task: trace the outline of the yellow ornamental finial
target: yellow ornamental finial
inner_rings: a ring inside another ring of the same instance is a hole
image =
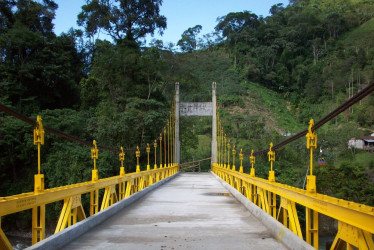
[[[123,162],[125,158],[125,154],[122,145],[120,149],[121,151],[119,154],[119,159],[122,163]]]
[[[155,139],[154,142],[154,169],[157,169],[157,139]]]
[[[42,118],[38,114],[36,124],[36,128],[34,130],[34,145],[35,145],[39,144],[44,145],[44,134],[45,134],[42,122]]]
[[[309,125],[308,132],[306,136],[307,140],[307,149],[313,148],[317,148],[317,135],[315,131],[312,131],[312,129],[314,125],[314,121],[312,118],[309,123]]]
[[[275,160],[275,152],[271,149],[273,148],[273,144],[271,141],[270,146],[270,148],[268,154],[268,159],[270,162],[274,162]]]
[[[307,191],[310,193],[316,193],[316,176],[313,175],[313,149],[316,149],[317,147],[317,136],[316,131],[313,131],[314,121],[312,118],[309,123],[309,125],[308,132],[306,136],[307,140],[307,149],[310,149],[310,169],[309,173],[310,173],[307,177],[307,185],[306,183]]]
[[[146,151],[147,153],[147,171],[151,170],[150,169],[150,162],[149,164],[150,161],[149,156],[150,150],[149,143],[147,143]]]
[[[34,182],[34,190],[37,194],[44,191],[44,176],[41,172],[41,147],[44,143],[44,129],[42,124],[42,120],[41,116],[37,116],[36,126],[33,131],[34,139],[34,145],[37,145],[38,155],[38,173],[39,174],[35,175]]]
[[[140,153],[139,146],[137,146],[136,157],[139,158],[140,157]]]
[[[120,176],[124,176],[125,175],[124,162],[125,158],[125,154],[122,145],[120,148],[119,159],[121,163],[120,172]]]
[[[312,133],[312,128],[314,125],[314,121],[312,118],[309,123],[309,125],[308,132],[311,133]]]
[[[98,159],[98,151],[97,144],[96,140],[93,140],[93,148],[91,150],[91,158],[94,159]]]
[[[252,164],[252,168],[254,163],[255,165],[255,156],[253,155],[254,151],[253,148],[251,151],[250,162]]]
[[[136,172],[140,172],[140,167],[139,163],[140,153],[139,146],[137,146],[136,156],[137,160]]]
[[[232,170],[235,171],[236,171],[235,161],[235,157],[236,153],[235,145],[233,145],[232,156],[233,154],[233,165]]]
[[[242,164],[243,160],[243,155],[244,157],[242,147],[239,154],[240,163],[240,167],[239,172],[242,173],[243,173],[243,166]]]
[[[269,161],[271,162],[271,170],[269,172],[269,178],[268,178],[270,182],[275,182],[275,172],[273,170],[273,163],[275,160],[275,152],[273,150],[273,144],[271,141],[270,146],[270,148],[268,154]]]
[[[91,148],[91,158],[93,159],[94,163],[94,169],[92,171],[92,181],[97,181],[98,179],[98,170],[96,168],[96,161],[98,158],[98,150],[96,140],[93,140],[93,148]]]
[[[228,165],[227,163],[227,168],[230,169],[230,148],[231,148],[230,144],[230,140],[228,140],[227,147],[228,148],[227,153],[228,154],[227,159]]]
[[[255,161],[255,156],[252,154],[254,154],[254,150],[252,148],[251,152],[250,161],[251,166],[250,175],[251,177],[255,177],[255,171],[254,167]]]

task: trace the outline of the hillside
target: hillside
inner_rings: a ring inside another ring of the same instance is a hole
[[[345,46],[350,47],[361,48],[366,49],[370,49],[374,47],[374,18],[372,18],[372,19],[366,22],[350,32],[349,32],[342,37],[342,42]]]
[[[309,119],[319,120],[348,99],[349,82],[353,78],[354,94],[363,86],[373,79],[373,63],[372,58],[374,26],[372,19],[350,30],[336,40],[326,54],[318,62],[321,72],[320,79],[326,81],[321,83],[324,87],[319,89],[316,99],[311,103],[301,94],[298,100],[294,98],[294,93],[277,91],[272,90],[262,84],[238,77],[239,81],[232,81],[229,88],[222,86],[224,90],[218,89],[218,99],[221,109],[221,116],[225,130],[232,144],[246,151],[268,148],[270,142],[278,143],[287,137],[283,136],[286,132],[295,133],[307,128]],[[316,165],[317,185],[319,192],[341,198],[353,200],[370,205],[374,205],[374,191],[372,187],[374,183],[374,159],[372,154],[365,152],[348,149],[347,143],[350,138],[369,134],[374,128],[374,97],[371,95],[318,130],[318,150],[314,157],[324,157],[327,163],[323,166]],[[305,144],[305,139],[301,139],[278,151],[275,166],[278,181],[296,186],[303,187],[305,177],[308,167],[308,154]],[[195,160],[209,155],[210,149],[210,120],[197,119],[194,121],[197,145],[190,149],[188,155],[193,156]],[[257,157],[256,172],[259,176],[267,178],[268,164],[266,157]],[[245,170],[249,172],[249,160],[244,158]],[[333,81],[339,88],[331,90],[329,81]],[[364,62],[360,62],[360,51],[364,52]],[[330,181],[333,177],[336,180],[333,185]],[[312,71],[317,68],[310,66]],[[346,180],[351,180],[349,186]],[[318,153],[321,148],[323,153]]]

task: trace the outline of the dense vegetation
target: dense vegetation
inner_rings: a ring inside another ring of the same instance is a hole
[[[83,30],[72,30],[57,36],[53,31],[53,21],[57,4],[51,0],[36,1],[28,0],[6,0],[0,2],[0,102],[29,117],[42,116],[44,124],[89,141],[96,139],[100,145],[128,148],[144,144],[157,137],[168,116],[175,81],[181,82],[181,101],[210,101],[211,82],[216,81],[221,115],[226,132],[232,143],[247,151],[268,148],[269,143],[283,141],[285,132],[294,133],[306,128],[310,118],[319,119],[366,85],[374,81],[374,2],[367,0],[292,0],[287,7],[280,4],[272,6],[269,17],[258,16],[248,11],[230,13],[218,19],[215,31],[200,38],[201,25],[196,25],[183,32],[177,48],[172,44],[164,45],[161,40],[153,40],[147,47],[142,43],[145,36],[165,29],[167,21],[158,11],[162,1],[112,1],[87,1],[77,19]],[[347,149],[347,142],[350,138],[369,134],[373,128],[374,114],[374,98],[370,95],[358,105],[341,115],[318,131],[319,142],[328,163],[316,169],[318,191],[329,195],[374,205],[374,158],[372,154]],[[32,140],[32,128],[14,118],[0,113],[0,197],[30,191],[33,187],[33,176],[36,172],[36,150]],[[46,134],[46,144],[42,147],[42,171],[45,175],[46,188],[90,180],[92,165],[89,148]],[[302,187],[307,169],[307,154],[304,140],[300,140],[276,151],[276,181]],[[211,120],[205,117],[181,120],[182,161],[208,157],[210,153]],[[118,174],[119,168],[118,155],[100,150],[98,164],[100,178]],[[256,174],[266,178],[269,167],[265,157],[257,157]],[[134,154],[126,156],[126,172],[135,171]],[[61,203],[49,208],[48,218],[54,219]],[[111,41],[96,39],[98,31],[103,31],[111,37]],[[249,166],[247,157],[244,162],[246,172]]]

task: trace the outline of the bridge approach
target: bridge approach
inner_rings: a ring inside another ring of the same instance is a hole
[[[211,173],[182,173],[150,193],[140,200],[115,215],[69,244],[63,249],[197,249],[287,249],[274,238],[266,227],[258,220],[220,184]]]

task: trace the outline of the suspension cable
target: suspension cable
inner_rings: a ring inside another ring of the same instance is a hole
[[[90,147],[92,147],[92,142],[88,142],[79,138],[65,133],[59,130],[46,126],[44,126],[44,130],[50,133],[60,137],[68,140],[74,142]],[[37,122],[21,114],[6,106],[2,104],[0,104],[0,111],[1,111],[22,121],[31,125],[31,126],[35,126]],[[97,148],[107,151],[118,153],[122,152],[119,149],[111,147],[97,145]],[[130,148],[123,151],[128,152],[133,152],[137,151],[137,148]],[[142,146],[144,147],[138,148],[141,150],[145,150],[147,146]]]

